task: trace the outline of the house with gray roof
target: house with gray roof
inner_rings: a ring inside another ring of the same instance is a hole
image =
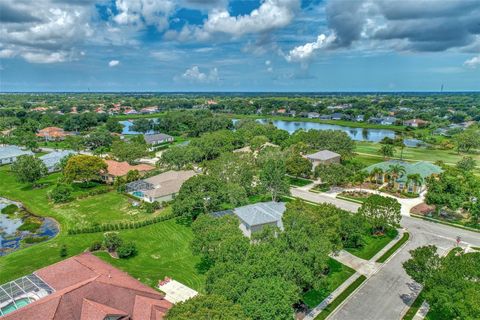
[[[40,161],[41,159],[45,165],[50,173],[53,172],[60,170],[59,165],[61,160],[66,157],[70,155],[76,154],[76,152],[72,150],[58,150],[39,157]]]
[[[315,153],[304,156],[312,163],[312,169],[314,170],[318,165],[323,164],[340,163],[341,157],[341,155],[337,153],[333,152],[329,150],[322,150]]]
[[[240,220],[240,225],[239,227],[245,236],[250,237],[255,232],[261,231],[263,227],[268,226],[278,227],[281,230],[283,230],[282,216],[286,209],[286,204],[282,202],[272,202],[265,202],[248,205],[234,209],[233,212]]]
[[[149,146],[149,150],[152,151],[154,150],[156,146],[166,143],[170,143],[174,141],[174,137],[167,134],[160,133],[158,134],[145,134],[144,137],[145,141]]]
[[[19,156],[24,155],[33,155],[33,152],[32,152],[28,150],[24,150],[17,146],[13,145],[7,145],[3,146],[0,146],[0,165],[9,164],[15,162]]]

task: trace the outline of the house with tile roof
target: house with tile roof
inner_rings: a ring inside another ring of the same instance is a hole
[[[6,299],[0,300],[2,304],[2,320],[96,320],[118,320],[122,319],[139,320],[162,320],[167,312],[172,306],[171,302],[167,301],[161,293],[149,287],[90,253],[83,253],[38,270],[32,274],[1,286],[7,294]],[[13,291],[8,289],[13,287],[18,288]]]
[[[39,131],[36,135],[38,137],[45,139],[45,141],[50,141],[61,140],[66,139],[64,138],[70,134],[66,132],[65,133],[64,129],[57,127],[47,127],[40,130]]]
[[[24,150],[21,148],[17,146],[13,145],[6,145],[4,146],[0,146],[0,165],[9,164],[15,162],[19,156],[24,155],[33,155],[33,152],[32,152],[28,150]]]
[[[141,175],[156,168],[155,167],[147,164],[130,165],[127,161],[121,162],[113,160],[105,160],[107,167],[107,171],[102,174],[102,180],[108,183],[113,183],[117,177],[122,177],[127,175],[129,171],[137,170]]]
[[[172,200],[179,191],[183,183],[187,180],[196,175],[195,171],[190,170],[175,171],[172,170],[141,180],[131,182],[126,185],[126,192],[147,202],[151,203],[155,201],[160,202],[168,201]]]
[[[396,160],[391,160],[389,161],[381,162],[370,166],[364,169],[369,174],[374,174],[375,181],[381,184],[390,182],[395,190],[412,193],[419,193],[425,190],[426,184],[425,180],[429,177],[438,175],[444,171],[440,167],[429,162],[423,161],[412,163]],[[398,177],[392,179],[392,175],[390,172],[390,168],[397,165],[403,168],[405,172]],[[411,177],[416,174],[420,177],[419,181],[412,181]]]

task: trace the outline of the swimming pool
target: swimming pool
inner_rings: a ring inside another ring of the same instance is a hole
[[[139,191],[135,191],[131,194],[134,196],[139,198],[143,198],[144,196],[143,192]]]
[[[33,300],[29,298],[22,298],[14,301],[16,302],[14,304],[13,302],[2,308],[1,309],[1,314],[4,315],[5,315],[18,309],[29,304],[29,303],[33,302]]]

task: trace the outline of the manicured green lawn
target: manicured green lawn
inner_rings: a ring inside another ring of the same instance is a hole
[[[480,154],[459,154],[454,150],[443,150],[419,148],[405,147],[403,153],[403,159],[411,161],[427,161],[431,162],[442,161],[448,164],[455,164],[465,156],[471,156],[480,163]],[[366,154],[384,161],[382,157],[378,152],[382,144],[362,141],[356,141],[356,152],[362,154]],[[399,148],[395,148],[394,158],[400,158],[401,152]]]
[[[298,187],[302,187],[312,183],[314,182],[311,180],[298,177],[287,176],[290,185],[292,185]]]
[[[394,230],[388,232],[382,236],[373,236],[369,235],[363,236],[364,244],[361,248],[346,248],[345,250],[354,255],[360,258],[367,260],[371,259],[378,252],[394,239],[398,233],[398,231],[394,229]]]
[[[194,266],[201,261],[199,256],[194,256],[190,248],[190,242],[193,237],[191,228],[180,224],[173,220],[169,220],[139,229],[122,231],[120,235],[123,239],[134,241],[136,244],[139,252],[137,256],[129,259],[113,259],[106,253],[97,253],[101,258],[115,266],[116,266],[143,282],[153,286],[157,284],[158,280],[162,280],[166,276],[171,277],[197,290],[203,290],[204,280],[204,276],[199,274]]]
[[[303,295],[303,301],[307,304],[309,308],[314,308],[320,303],[332,292],[345,281],[356,272],[354,270],[340,263],[333,259],[329,259],[328,264],[330,268],[330,272],[326,280],[326,283],[324,287],[321,291],[311,290],[307,292]]]
[[[59,173],[51,175],[39,181],[48,186],[41,189],[32,189],[29,185],[18,183],[14,177],[10,174],[8,166],[2,166],[0,170],[0,195],[14,200],[21,201],[32,213],[42,216],[55,218],[61,227],[59,234],[51,240],[19,250],[0,258],[0,284],[7,282],[63,259],[59,253],[62,245],[66,245],[69,257],[83,252],[94,241],[101,241],[103,237],[102,233],[67,235],[67,226],[76,222],[75,214],[81,217],[80,221],[90,220],[99,222],[103,221],[107,222],[113,219],[125,219],[130,218],[135,222],[139,217],[129,211],[123,211],[126,197],[112,192],[75,201],[60,208],[55,207],[47,201],[46,194],[59,177]],[[119,231],[120,236],[126,240],[134,241],[137,245],[139,252],[137,256],[128,260],[114,260],[104,254],[99,254],[105,259],[149,285],[154,285],[165,276],[170,276],[198,290],[203,290],[203,276],[198,273],[195,266],[198,262],[198,258],[194,257],[190,251],[189,244],[192,237],[191,228],[177,224],[173,219],[137,229]]]
[[[153,216],[153,214],[148,214],[144,211],[138,208],[133,207],[126,196],[113,191],[73,201],[69,203],[54,206],[55,211],[65,217],[67,227],[85,227],[97,223],[110,223],[141,220],[146,219]]]

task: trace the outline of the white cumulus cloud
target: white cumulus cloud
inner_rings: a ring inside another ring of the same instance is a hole
[[[111,60],[110,62],[109,60],[108,66],[111,67],[115,67],[119,65],[120,63],[120,61],[118,60]]]
[[[289,52],[285,57],[287,61],[292,62],[297,62],[304,63],[309,61],[314,55],[317,50],[327,47],[331,43],[336,39],[334,34],[327,36],[324,34],[320,34],[314,42],[307,43],[303,45],[298,46],[291,50]]]
[[[78,47],[94,33],[90,21],[94,11],[88,0],[82,1],[39,0],[35,1],[23,0],[3,0],[0,4],[1,17],[0,32],[0,50],[3,56],[12,57],[19,56],[32,63],[52,63],[75,59],[78,55]]]
[[[469,68],[475,68],[480,67],[480,55],[467,60],[464,62],[464,66],[468,67]]]
[[[300,0],[264,0],[257,9],[252,10],[249,14],[244,15],[232,16],[226,8],[215,7],[208,13],[208,17],[201,26],[192,26],[186,25],[180,32],[170,31],[166,36],[171,39],[174,38],[178,40],[184,41],[192,39],[202,41],[209,40],[215,35],[221,34],[235,38],[246,34],[263,33],[284,27],[291,23],[300,7]]]
[[[217,68],[212,68],[208,73],[204,72],[202,72],[198,66],[192,66],[192,67],[186,70],[181,76],[181,78],[189,81],[194,82],[209,83],[218,81],[219,77]]]
[[[169,18],[175,9],[175,5],[174,1],[168,0],[116,0],[115,4],[118,11],[118,14],[113,17],[114,21],[122,25],[133,25],[142,28],[146,26],[155,26],[160,31],[165,30],[169,24]]]

